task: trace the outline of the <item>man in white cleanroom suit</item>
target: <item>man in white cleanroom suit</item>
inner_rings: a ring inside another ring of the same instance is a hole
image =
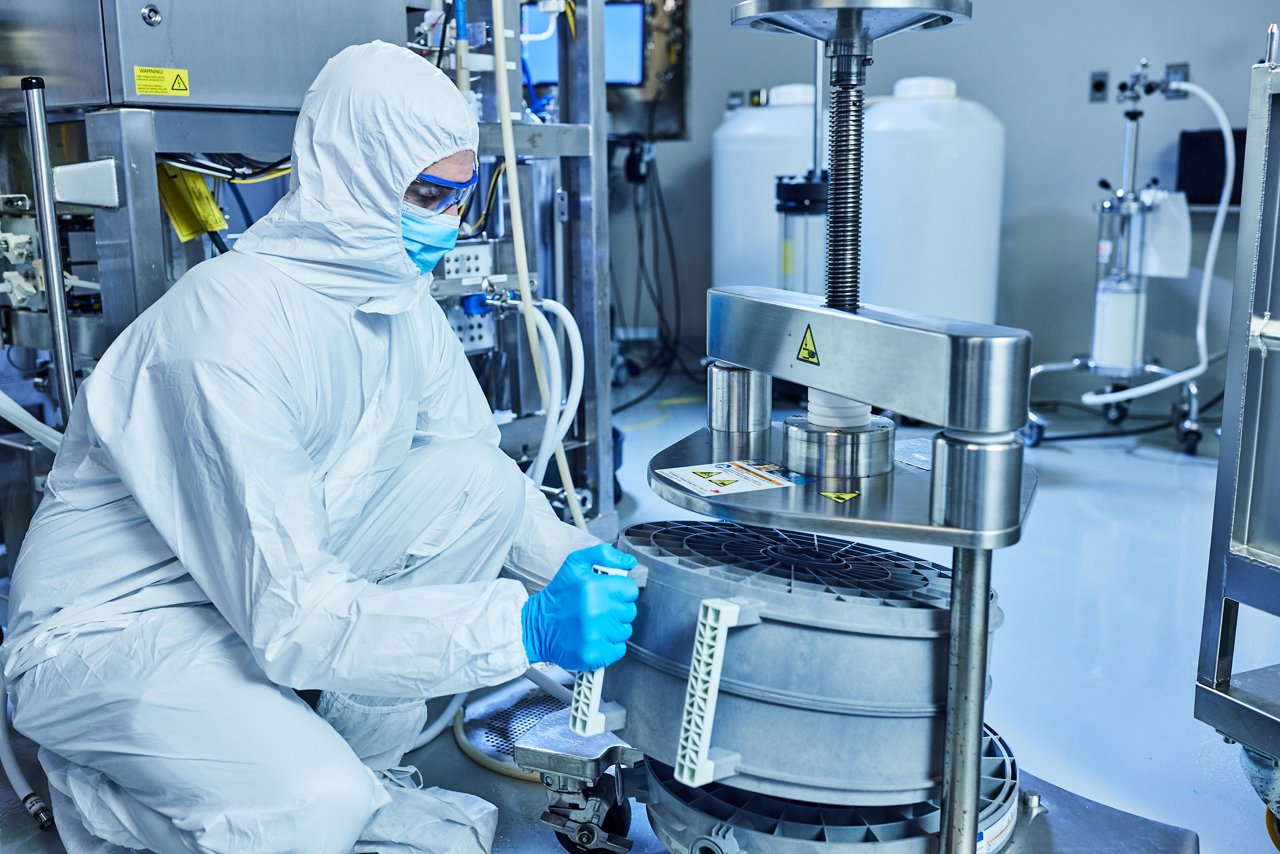
[[[10,633],[2,650],[18,729],[39,743],[61,832],[72,852],[147,848],[161,852],[468,852],[489,850],[497,818],[493,807],[469,795],[393,785],[398,764],[427,717],[424,699],[511,680],[539,659],[582,670],[621,658],[634,614],[635,583],[592,573],[592,564],[629,568],[635,561],[558,521],[533,484],[498,449],[498,430],[449,323],[428,293],[429,271],[457,237],[456,207],[473,181],[478,129],[462,97],[442,73],[407,49],[377,42],[346,49],[326,65],[305,97],[295,132],[291,191],[227,253],[196,267],[123,333],[84,384],[13,578]],[[532,597],[518,581],[496,578],[504,562],[525,579],[555,579]],[[292,689],[324,690],[315,712]]]

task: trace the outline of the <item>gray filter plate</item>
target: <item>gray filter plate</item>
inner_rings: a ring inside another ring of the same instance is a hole
[[[649,569],[626,657],[607,671],[603,695],[627,710],[620,738],[664,764],[675,765],[699,606],[705,599],[742,599],[760,621],[729,630],[712,727],[711,750],[739,756],[736,770],[715,778],[735,788],[801,801],[854,805],[887,805],[922,802],[937,794],[940,782],[948,645],[950,578],[947,568],[905,554],[829,537],[724,522],[692,521],[643,524],[628,529],[618,544]],[[991,629],[999,625],[1002,613],[993,603]]]
[[[684,564],[706,569],[708,573],[742,583],[802,597],[809,596],[909,608],[948,608],[951,576],[946,568],[902,553],[820,535],[748,526],[726,522],[669,522],[634,526],[626,532],[627,545],[666,557],[683,559]]]
[[[649,762],[648,815],[655,834],[674,854],[815,854],[839,854],[874,851],[880,854],[925,854],[934,851],[940,824],[940,805],[934,800],[907,806],[858,807],[826,806],[766,796],[715,783],[695,789],[674,781],[671,767]],[[988,726],[983,743],[980,814],[986,852],[996,854],[1009,843],[1017,819],[1018,773],[1014,757],[1005,742]]]

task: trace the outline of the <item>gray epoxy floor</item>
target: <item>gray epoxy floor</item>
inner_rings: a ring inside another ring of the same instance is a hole
[[[1235,751],[1191,715],[1216,467],[1213,458],[1187,458],[1174,451],[1171,437],[1162,434],[1141,439],[1126,438],[1037,448],[1027,454],[1042,481],[1022,543],[996,554],[994,581],[1006,619],[995,640],[987,720],[1007,738],[1023,767],[1045,780],[1126,811],[1197,831],[1207,854],[1269,851],[1261,804],[1240,773]],[[650,455],[703,424],[704,407],[686,400],[700,390],[674,380],[650,400],[618,417],[626,431],[625,464],[619,477],[628,496],[620,506],[624,523],[693,517],[654,497],[643,480]],[[542,803],[538,787],[506,782],[469,764],[445,738],[415,756],[430,782],[490,795],[508,814],[499,835],[499,851],[560,851],[552,839],[515,832]],[[1237,659],[1239,669],[1274,663],[1280,656],[1280,623],[1246,614]],[[47,834],[38,839],[21,808],[0,797],[0,853],[62,851]],[[944,550],[897,544],[899,549],[949,563]],[[639,852],[661,851],[649,836],[636,845]],[[1110,850],[1106,839],[1098,839],[1096,851]]]

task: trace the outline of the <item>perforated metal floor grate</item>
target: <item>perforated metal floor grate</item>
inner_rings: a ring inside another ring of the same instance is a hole
[[[485,717],[468,722],[466,727],[468,739],[486,754],[509,762],[513,759],[515,742],[521,738],[546,715],[567,708],[564,703],[540,691],[534,691],[521,698],[513,704]]]
[[[707,573],[795,593],[827,595],[843,600],[877,601],[887,606],[917,608],[948,608],[950,592],[949,569],[905,554],[825,536],[723,522],[679,521],[639,524],[626,530],[625,540],[638,554],[649,551],[660,557],[678,558],[683,566],[698,567]]]

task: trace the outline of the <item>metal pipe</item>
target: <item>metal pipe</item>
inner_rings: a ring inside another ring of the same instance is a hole
[[[1268,26],[1267,38],[1266,63],[1273,66],[1280,62],[1280,27],[1273,23]]]
[[[991,550],[956,548],[954,552],[951,599],[950,649],[948,669],[948,696],[944,766],[945,770],[942,806],[942,850],[948,854],[975,854],[979,828],[979,790],[984,707],[987,672],[987,652],[991,565]]]
[[[1137,193],[1136,183],[1139,133],[1139,123],[1142,113],[1137,110],[1132,110],[1126,113],[1127,124],[1126,128],[1125,149],[1123,171],[1121,185],[1121,193],[1128,195]]]
[[[35,207],[38,222],[46,301],[50,320],[55,382],[64,426],[69,420],[74,403],[74,369],[69,333],[63,272],[54,200],[53,177],[48,142],[44,94],[45,82],[41,77],[24,77],[21,82],[25,103],[34,183]]]

